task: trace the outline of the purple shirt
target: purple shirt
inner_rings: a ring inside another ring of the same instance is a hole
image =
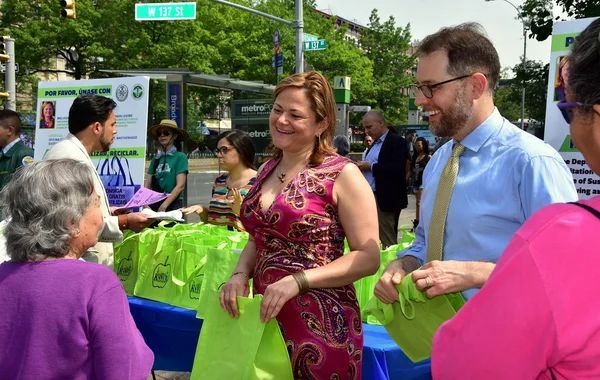
[[[33,263],[19,263],[5,262],[0,265],[0,366],[2,379],[100,379],[145,380],[150,372],[154,358],[152,351],[147,347],[132,318],[126,296],[118,279],[111,269],[97,264],[68,259],[62,259]]]

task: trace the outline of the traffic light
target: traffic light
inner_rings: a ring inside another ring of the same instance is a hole
[[[61,12],[62,17],[64,17],[70,19],[75,19],[76,17],[75,4],[75,0],[60,0],[60,4],[63,8]]]
[[[6,40],[11,37],[7,36],[3,36],[1,37],[0,38],[0,59],[3,59],[8,60],[10,57],[7,52]]]

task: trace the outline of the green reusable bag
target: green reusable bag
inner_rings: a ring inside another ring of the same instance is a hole
[[[362,278],[355,282],[354,284],[356,291],[358,301],[361,308],[364,308],[373,295],[374,289],[385,268],[389,263],[397,258],[396,255],[399,245],[394,245],[380,252],[380,266],[378,271],[376,274]],[[379,324],[375,317],[365,318],[362,320],[374,324]]]
[[[211,246],[215,246],[219,244],[219,238],[214,236],[209,239],[199,234],[177,236],[177,243],[178,249],[174,257],[173,268],[171,279],[170,291],[169,304],[187,309],[196,310],[198,307],[200,292],[204,278],[204,271],[207,258],[207,253]]]
[[[167,231],[151,230],[145,237],[141,243],[139,249],[140,257],[138,275],[134,290],[134,295],[140,297],[166,303],[169,303],[170,297],[172,293],[171,288],[174,284],[171,280],[173,271],[173,265],[178,248],[177,245],[177,237]]]
[[[293,380],[290,358],[278,324],[275,318],[266,323],[260,323],[260,307],[263,295],[258,295],[253,298],[237,297],[240,318],[232,318],[221,308],[217,292],[211,292],[206,315],[200,334],[193,365],[191,380],[210,379],[245,380]]]
[[[460,293],[447,294],[428,299],[424,292],[418,291],[412,280],[412,276],[407,275],[397,287],[399,294],[399,301],[392,304],[385,304],[374,296],[363,310],[363,316],[368,315],[375,316],[381,323],[395,342],[414,363],[431,357],[432,341],[435,333],[442,323],[452,318],[464,303],[464,299]]]
[[[127,295],[134,295],[134,288],[138,277],[139,255],[139,246],[140,234],[129,234],[122,242],[113,244],[114,252],[114,265],[113,269],[117,275]]]
[[[204,271],[205,275],[202,287],[201,286],[197,312],[197,318],[204,319],[208,306],[209,297],[215,292],[218,294],[220,288],[231,276],[240,258],[240,254],[232,251],[231,244],[227,244],[229,240],[224,240],[225,245],[207,250],[207,258]]]

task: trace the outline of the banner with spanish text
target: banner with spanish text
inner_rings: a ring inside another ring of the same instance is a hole
[[[104,79],[45,82],[39,82],[37,104],[35,160],[41,160],[49,149],[67,136],[69,110],[76,96],[87,94],[95,94],[112,98],[117,104],[115,110],[117,134],[109,152],[92,152],[92,160],[105,187],[111,206],[124,206],[144,183],[149,93],[149,80],[146,76]]]
[[[576,148],[571,139],[569,126],[556,105],[560,101],[565,100],[568,93],[568,84],[567,75],[569,68],[569,58],[570,50],[577,37],[595,18],[587,18],[556,23],[553,27],[549,73],[544,140],[559,151],[573,175],[574,183],[580,198],[584,200],[600,193],[600,178],[589,167],[580,151]]]

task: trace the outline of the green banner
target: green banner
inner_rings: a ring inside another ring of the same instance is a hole
[[[567,135],[561,146],[559,150],[559,152],[579,152],[579,150],[575,147],[573,143],[570,135]]]
[[[573,32],[575,33],[558,34],[552,36],[552,40],[551,51],[553,52],[564,51],[568,51],[571,49],[571,45],[575,42],[575,38],[581,33],[579,32]]]
[[[101,86],[89,86],[75,87],[53,88],[38,88],[38,99],[61,98],[73,98],[82,95],[97,95],[108,96],[108,97],[112,95],[112,85],[105,85]]]
[[[121,158],[145,158],[145,147],[139,147],[137,148],[112,148],[107,152],[95,152],[91,154],[91,158],[94,159],[110,158],[111,157],[117,156]]]

